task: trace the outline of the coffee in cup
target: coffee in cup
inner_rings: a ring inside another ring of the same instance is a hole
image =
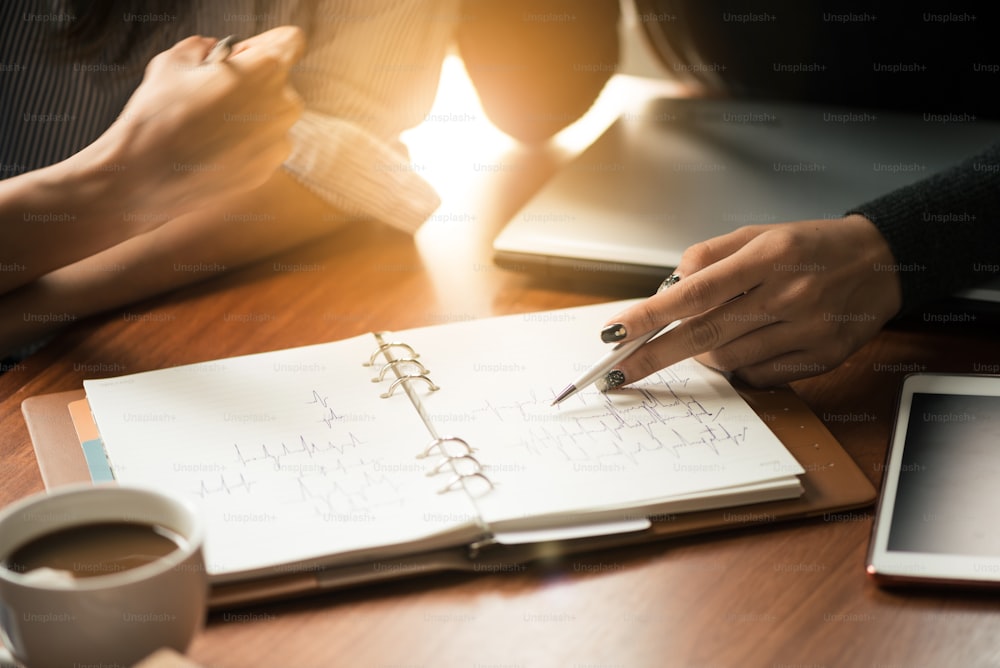
[[[29,667],[97,665],[131,665],[163,646],[184,652],[204,621],[208,589],[202,550],[205,523],[192,503],[157,491],[113,485],[73,485],[24,499],[0,511],[0,635],[16,662]]]

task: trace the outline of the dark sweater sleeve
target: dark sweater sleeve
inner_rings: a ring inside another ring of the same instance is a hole
[[[847,212],[860,214],[872,221],[885,237],[896,260],[895,266],[901,281],[903,303],[901,313],[911,311],[928,302],[946,297],[1000,274],[1000,141],[984,151],[953,167],[854,208]]]

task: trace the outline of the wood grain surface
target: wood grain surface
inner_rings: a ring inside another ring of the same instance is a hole
[[[880,590],[867,579],[864,568],[873,508],[812,519],[618,549],[501,572],[426,577],[214,614],[189,651],[190,659],[204,666],[560,667],[579,666],[1000,666],[1000,597],[952,590],[895,592]],[[646,294],[647,286],[607,288],[582,275],[579,282],[552,284],[494,267],[489,245],[493,235],[566,156],[555,149],[511,148],[499,158],[519,168],[480,173],[413,238],[368,223],[337,229],[329,238],[180,291],[82,322],[0,378],[0,505],[43,489],[19,405],[28,396],[80,388],[82,380],[348,337],[371,330],[397,329],[488,316],[566,307]],[[985,361],[998,362],[997,342],[991,328],[973,323],[941,327],[912,318],[884,332],[835,371],[792,385],[871,479],[879,486],[899,383],[908,370],[971,372]]]

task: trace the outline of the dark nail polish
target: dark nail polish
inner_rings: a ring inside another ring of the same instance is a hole
[[[606,391],[625,385],[625,375],[621,370],[615,369],[606,374],[606,376],[598,380],[595,384],[601,392]]]
[[[619,323],[614,323],[604,328],[601,332],[601,338],[603,342],[610,343],[620,341],[626,337],[627,333],[624,325]]]

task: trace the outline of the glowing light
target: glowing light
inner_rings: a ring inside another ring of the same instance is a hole
[[[477,161],[494,158],[516,148],[517,142],[497,128],[487,117],[459,56],[450,53],[444,61],[438,91],[432,108],[421,125],[402,134],[401,139],[409,148],[413,162],[426,167],[421,173],[447,202],[452,193],[466,192],[471,182],[477,180],[470,165]],[[578,153],[596,139],[629,103],[658,94],[677,94],[678,88],[673,82],[619,74],[613,76],[585,115],[553,137],[553,143],[570,155]]]
[[[444,61],[438,91],[432,108],[420,125],[402,134],[401,139],[408,146],[413,163],[427,166],[420,174],[447,200],[449,193],[462,191],[473,176],[470,166],[474,159],[487,155],[498,155],[514,146],[516,142],[490,122],[482,108],[477,95],[458,55],[448,55]]]

